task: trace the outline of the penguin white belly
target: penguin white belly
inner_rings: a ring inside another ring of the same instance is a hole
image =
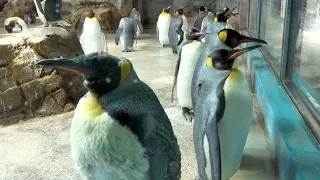
[[[127,48],[125,46],[123,34],[121,34],[120,39],[123,49]]]
[[[160,15],[158,19],[157,25],[159,33],[159,40],[162,46],[163,44],[165,45],[169,45],[169,35],[168,37],[170,23],[171,19],[171,15],[169,14],[163,14],[165,15]]]
[[[246,80],[244,75],[238,70],[234,69],[232,73],[226,81],[224,88],[226,104],[224,114],[218,125],[219,136],[220,142],[222,161],[222,179],[226,180],[235,174],[238,169],[239,169],[244,148],[249,131],[252,123],[253,118],[253,105],[251,93],[249,86]]]
[[[202,43],[197,41],[193,41],[193,42],[184,46],[183,47],[181,54],[181,59],[180,64],[177,81],[177,95],[178,101],[181,107],[186,107],[190,109],[194,109],[192,108],[191,87],[192,79],[194,70],[198,60],[206,46]]]
[[[183,14],[182,16],[183,23],[182,27],[182,31],[184,31],[185,32],[188,28],[188,23],[186,18]]]
[[[42,14],[37,4],[36,0],[34,0],[34,3],[36,7],[36,9],[40,19],[43,23],[47,21],[46,20],[44,14]],[[45,2],[41,2],[41,5],[46,2],[44,1]],[[43,9],[45,8],[39,7]]]
[[[81,36],[82,42],[81,43],[83,50],[86,55],[89,54],[96,52],[100,52],[104,51],[105,47],[105,44],[103,35],[99,24],[97,23],[99,22],[90,22],[90,21],[84,23],[84,30],[82,35]]]
[[[107,179],[118,180],[149,180],[149,162],[146,155],[146,151],[139,141],[137,136],[131,132],[128,128],[121,125],[104,111],[95,96],[90,93],[89,92],[87,97],[80,100],[74,114],[71,127],[71,153],[77,168],[83,178],[92,178],[96,180],[103,180]]]

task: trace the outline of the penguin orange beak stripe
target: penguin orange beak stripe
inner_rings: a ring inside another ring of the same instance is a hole
[[[86,64],[80,63],[81,62],[76,60],[78,59],[66,59],[60,58],[62,59],[49,59],[37,61],[35,64],[37,65],[50,66],[55,67],[59,67],[75,71],[86,74],[88,74],[92,72],[92,69],[88,66]]]
[[[237,14],[239,13],[233,14],[233,12],[231,12],[237,8],[238,7],[234,7],[234,8],[228,11],[224,16],[227,18],[229,18],[236,15]]]
[[[203,32],[198,32],[194,33],[194,36],[199,38],[197,39],[201,39],[204,38],[206,34],[210,34],[209,33]]]
[[[261,45],[254,45],[256,46],[252,46],[241,49],[239,49],[232,51],[233,52],[229,55],[228,59],[230,60],[233,60],[240,56],[241,55],[249,51],[253,50],[257,48],[262,47]]]

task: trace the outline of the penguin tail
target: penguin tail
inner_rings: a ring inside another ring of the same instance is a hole
[[[58,25],[64,27],[71,27],[71,24],[65,21],[61,20],[57,22]]]

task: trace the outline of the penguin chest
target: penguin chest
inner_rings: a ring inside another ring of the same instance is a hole
[[[191,88],[192,79],[193,75],[197,62],[203,51],[205,47],[206,46],[202,43],[198,41],[195,41],[191,43],[184,46],[183,47],[181,54],[181,59],[180,64],[177,81],[177,96],[179,103],[182,107],[187,107],[191,109],[192,109]]]
[[[121,125],[106,112],[104,111],[96,98],[89,95],[87,98],[82,98],[77,107],[72,121],[71,132],[71,144],[72,156],[81,173],[88,177],[93,177],[93,179],[103,179],[126,180],[142,180],[147,179],[147,175],[149,167],[149,163],[147,158],[145,149],[138,140],[137,136],[131,132],[128,128]]]
[[[99,24],[97,23],[99,22],[90,22],[90,21],[84,23],[84,28],[82,36],[83,40],[83,42],[81,42],[81,44],[85,52],[85,54],[88,54],[101,51],[104,51],[104,48],[105,44],[103,35]]]
[[[165,44],[165,45],[169,44],[169,38],[168,36],[170,23],[171,19],[171,15],[167,13],[164,13],[160,15],[158,19],[157,25],[159,33],[159,40],[161,44]]]
[[[226,81],[224,86],[225,102],[225,108],[224,113],[222,118],[218,124],[219,135],[221,148],[222,164],[222,171],[223,177],[228,178],[232,176],[239,168],[243,151],[249,131],[251,126],[253,113],[253,105],[251,93],[249,86],[243,74],[237,69],[233,69],[232,73],[229,76]]]

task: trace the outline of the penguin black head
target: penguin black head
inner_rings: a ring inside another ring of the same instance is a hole
[[[183,14],[183,9],[177,9],[175,13],[181,15]]]
[[[11,21],[7,21],[3,24],[6,24],[4,25],[5,29],[8,33],[13,33],[13,29],[15,26],[16,22],[12,20]]]
[[[232,12],[235,8],[236,10],[236,7],[232,9],[225,12],[222,12],[218,13],[214,19],[214,22],[218,23],[219,22],[227,22],[227,20],[231,17],[236,15]]]
[[[227,7],[225,7],[223,8],[224,12],[228,12],[230,9]]]
[[[95,17],[95,14],[93,10],[90,10],[87,16],[88,18],[92,18]]]
[[[197,27],[193,27],[191,28],[186,30],[185,35],[185,39],[190,40],[195,40],[200,41],[206,34],[205,32],[201,32]]]
[[[217,49],[212,51],[209,56],[206,63],[207,67],[218,70],[231,70],[235,59],[239,56],[247,52],[257,48],[262,47],[261,45],[256,45],[248,47],[241,49],[231,50],[221,49]]]
[[[36,65],[40,65],[49,66],[59,67],[79,72],[83,74],[85,79],[84,86],[90,90],[90,91],[101,95],[109,92],[115,89],[123,83],[128,77],[132,69],[132,65],[130,61],[126,59],[122,60],[116,57],[104,52],[94,53],[88,55],[84,55],[78,56],[72,59],[52,59],[42,60],[35,63]]]
[[[218,34],[219,39],[223,42],[228,46],[232,48],[234,48],[238,46],[239,44],[244,43],[251,42],[262,43],[267,44],[267,42],[263,40],[254,38],[249,38],[251,37],[244,36],[240,34],[236,31],[231,29],[223,29],[219,31]]]
[[[204,6],[201,6],[200,9],[200,11],[205,11],[206,10]]]
[[[170,6],[166,8],[163,8],[163,12],[169,13],[172,6]]]

